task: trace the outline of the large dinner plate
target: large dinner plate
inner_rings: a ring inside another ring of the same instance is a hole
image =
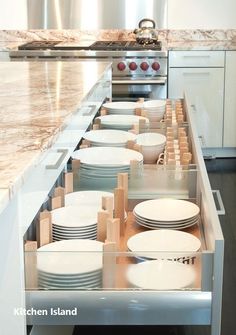
[[[83,137],[87,140],[95,143],[99,143],[101,145],[105,143],[107,146],[109,143],[109,146],[113,144],[124,144],[128,141],[130,140],[135,141],[136,137],[136,135],[132,133],[120,130],[103,129],[99,130],[92,130],[88,132],[87,131]]]
[[[83,239],[77,240],[65,240],[51,243],[43,246],[38,249],[37,254],[37,267],[39,271],[49,273],[55,274],[70,275],[74,275],[83,274],[102,269],[103,263],[102,251],[103,249],[103,243],[98,241]]]
[[[182,257],[184,254],[189,255],[189,253],[197,252],[201,246],[201,242],[198,238],[193,235],[189,233],[174,230],[166,229],[161,229],[159,230],[155,230],[143,232],[137,234],[131,237],[127,242],[127,246],[129,250],[140,256],[155,258],[158,258],[158,253],[165,253],[167,257],[169,253],[176,253],[176,257],[180,253]],[[155,253],[157,253],[154,257]]]
[[[138,216],[148,220],[157,221],[180,221],[189,219],[194,217],[198,215],[200,211],[199,207],[195,204],[191,202],[183,200],[168,198],[157,199],[149,200],[142,202],[135,206],[134,213]]]
[[[100,119],[102,125],[114,125],[127,126],[131,127],[139,123],[139,120],[144,120],[146,121],[146,125],[149,125],[149,121],[148,118],[140,116],[134,115],[106,115],[102,116],[96,118],[99,119]]]
[[[90,148],[86,148],[74,151],[72,155],[72,159],[77,159],[81,161],[81,163],[91,165],[99,165],[111,167],[111,166],[115,167],[124,166],[130,165],[130,160],[136,160],[139,162],[143,162],[143,155],[140,153],[130,149],[114,147],[92,147]]]
[[[100,210],[102,207],[102,198],[105,197],[112,197],[114,200],[114,194],[110,192],[96,191],[77,191],[79,192],[75,192],[67,194],[66,193],[65,200],[65,206],[71,206],[69,205],[75,206],[86,205],[93,206],[97,206]]]
[[[114,111],[133,111],[137,108],[143,107],[142,106],[142,104],[137,102],[125,101],[119,101],[117,102],[108,102],[103,104],[103,107],[109,110]]]
[[[195,270],[192,265],[183,264],[178,262],[165,260],[156,260],[152,261],[145,261],[139,264],[131,265],[128,269],[127,274],[127,278],[129,282],[132,286],[149,290],[179,290],[185,288],[191,287],[194,283],[196,276]]]

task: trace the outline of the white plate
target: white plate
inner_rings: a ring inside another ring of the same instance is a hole
[[[129,126],[130,128],[134,125],[139,123],[139,120],[145,120],[148,127],[149,123],[149,119],[141,116],[133,115],[105,115],[103,116],[98,117],[95,119],[100,119],[102,125],[110,125],[125,126]]]
[[[52,220],[52,224],[55,224],[56,226],[71,227],[84,227],[89,228],[87,227],[94,226],[97,222],[97,208],[95,205],[94,207],[87,205],[88,206],[85,205],[81,206],[69,206],[56,209],[52,211],[51,210]]]
[[[155,226],[152,226],[143,222],[141,222],[137,221],[138,224],[144,227],[151,229],[169,229],[180,230],[188,228],[198,223],[198,221],[190,223],[183,225],[178,225],[168,226],[156,224]]]
[[[132,110],[133,111],[137,108],[143,107],[142,106],[142,104],[137,102],[132,102],[120,101],[118,102],[110,102],[103,104],[103,107],[109,110],[113,110],[124,111],[128,110],[128,111]]]
[[[141,263],[130,266],[127,272],[127,278],[129,282],[132,286],[150,290],[177,290],[185,288],[192,287],[196,277],[196,274],[192,265],[183,264],[178,262],[163,260],[156,260],[152,261],[145,261]]]
[[[182,257],[186,252],[186,255],[198,251],[201,246],[201,242],[198,238],[191,234],[184,232],[167,229],[163,230],[160,230],[155,230],[139,233],[133,236],[127,241],[127,245],[129,249],[133,252],[138,253],[138,256],[151,257],[148,252],[152,251],[152,259],[155,252],[165,252],[168,257],[168,253],[176,252],[177,257],[180,252]],[[157,253],[157,259],[159,256]]]
[[[145,223],[147,223],[151,225],[161,224],[166,226],[167,225],[184,225],[190,223],[194,221],[198,221],[199,217],[199,215],[196,216],[186,220],[174,221],[155,221],[144,218],[139,216],[135,213],[134,214],[135,218],[139,221],[141,221]]]
[[[54,232],[52,234],[53,238],[58,238],[63,239],[61,238],[68,239],[77,239],[75,238],[82,239],[89,239],[93,238],[97,236],[97,232],[81,234],[66,234],[62,233],[62,234]]]
[[[88,132],[87,131],[83,137],[87,140],[92,142],[93,143],[98,143],[101,145],[105,143],[112,145],[113,144],[124,144],[128,141],[130,140],[135,141],[136,137],[136,135],[132,133],[123,131],[121,130],[114,130],[106,129],[102,130],[92,130]]]
[[[148,220],[157,221],[175,221],[186,220],[194,217],[198,215],[200,211],[197,205],[188,201],[176,199],[168,198],[157,199],[149,200],[142,202],[135,206],[134,211],[138,216]]]
[[[130,160],[136,160],[142,163],[143,159],[143,155],[136,151],[124,148],[110,147],[90,147],[92,148],[87,148],[74,151],[71,158],[79,159],[82,163],[95,166],[99,165],[111,167],[112,166],[117,167],[130,165]]]
[[[102,207],[102,197],[112,197],[114,200],[114,194],[110,192],[94,191],[77,191],[79,192],[75,192],[67,194],[66,193],[65,200],[65,206],[71,206],[69,205],[75,206],[86,205],[93,206],[97,206],[100,210]]]
[[[38,270],[43,272],[55,274],[69,275],[73,275],[84,274],[89,272],[96,271],[102,269],[103,263],[103,258],[102,253],[103,247],[103,243],[98,241],[83,239],[79,240],[65,240],[48,244],[43,246],[38,249],[37,256],[37,266]]]

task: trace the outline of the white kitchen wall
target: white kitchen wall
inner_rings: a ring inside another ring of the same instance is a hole
[[[236,29],[236,0],[168,0],[168,25],[169,29]]]
[[[27,0],[0,0],[0,30],[4,30],[5,29],[9,30],[14,29],[27,29]]]

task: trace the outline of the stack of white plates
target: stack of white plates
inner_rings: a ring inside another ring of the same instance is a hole
[[[131,129],[134,125],[138,125],[139,124],[139,120],[145,120],[147,129],[149,126],[149,122],[148,118],[140,116],[134,115],[105,115],[95,118],[101,120],[101,126],[102,128],[113,129],[124,130],[126,131]]]
[[[114,114],[129,115],[134,115],[135,113],[135,109],[140,108],[142,105],[140,103],[136,102],[131,102],[121,101],[119,102],[110,102],[103,104],[103,107],[107,109],[109,115],[110,114]]]
[[[133,211],[135,218],[136,222],[140,225],[152,229],[158,229],[162,228],[167,229],[183,229],[194,225],[198,223],[200,210],[197,205],[188,201],[176,199],[168,198],[158,199],[148,200],[140,203],[136,205]]]
[[[130,238],[127,242],[128,249],[133,252],[134,252],[137,257],[143,259],[151,258],[153,259],[158,258],[165,259],[170,259],[182,257],[187,257],[198,251],[201,246],[201,242],[198,238],[191,234],[185,232],[167,229],[162,229],[158,230],[151,230],[136,234]]]
[[[98,241],[84,240],[68,240],[66,241],[55,242],[43,246],[38,249],[37,256],[38,282],[40,287],[45,288],[66,289],[89,288],[101,288],[102,278],[103,256],[102,258],[103,243]]]
[[[69,239],[96,239],[97,235],[97,218],[98,206],[81,205],[79,206],[68,206],[56,209],[51,212],[52,218],[52,229],[53,241],[57,241]]]
[[[131,286],[145,289],[150,290],[179,290],[185,288],[192,288],[196,279],[196,272],[193,266],[173,261],[163,260],[153,260],[151,261],[146,261],[138,264],[132,265],[128,268],[127,275],[128,282],[132,285]]]
[[[136,140],[137,144],[141,145],[141,151],[144,157],[144,163],[150,163],[148,164],[156,163],[160,154],[164,151],[166,140],[166,136],[163,135],[158,133],[141,133],[143,134],[138,134]]]
[[[129,141],[135,141],[137,136],[132,133],[120,130],[116,130],[104,129],[102,130],[93,130],[85,133],[84,138],[90,142],[91,146],[96,146],[117,147],[125,147],[128,140]]]
[[[165,112],[166,102],[165,100],[148,100],[150,101],[145,101],[143,104],[143,108],[146,110],[147,116],[148,117],[150,121],[160,121],[163,117]]]
[[[122,173],[129,172],[130,168],[130,161],[134,160],[138,161],[141,168],[143,161],[143,155],[140,153],[130,149],[114,147],[92,147],[78,150],[73,153],[72,158],[80,160],[80,177],[85,180],[86,179],[90,181],[101,182],[101,183],[108,182],[116,183],[117,175],[118,173]],[[94,184],[97,186],[97,183]]]

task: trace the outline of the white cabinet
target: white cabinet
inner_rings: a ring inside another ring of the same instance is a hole
[[[224,90],[224,52],[206,51],[171,51],[169,55],[169,70],[168,93],[169,98],[182,98],[184,91],[186,91],[190,100],[191,106],[197,125],[198,135],[201,140],[202,147],[211,148],[218,148],[222,147],[223,137],[223,112]]]
[[[225,91],[224,114],[224,126],[223,147],[236,147],[236,96],[235,92],[236,82],[236,51],[226,51],[225,85]]]

